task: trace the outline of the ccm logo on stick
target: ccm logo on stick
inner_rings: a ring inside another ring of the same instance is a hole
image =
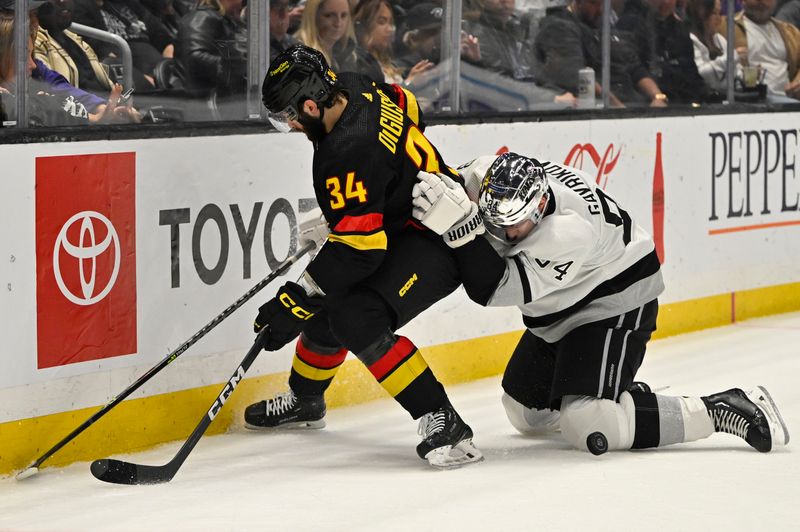
[[[210,420],[214,419],[222,408],[228,398],[245,375],[245,369],[240,365],[236,373],[229,381],[211,408],[208,412],[208,416]]]

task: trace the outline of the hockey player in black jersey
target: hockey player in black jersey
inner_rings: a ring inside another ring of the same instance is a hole
[[[324,393],[349,351],[355,354],[384,388],[415,419],[420,419],[420,433],[424,438],[417,448],[418,455],[438,467],[451,467],[483,459],[472,443],[472,431],[451,405],[445,391],[412,341],[393,332],[460,285],[454,256],[439,236],[412,220],[411,192],[419,170],[459,174],[446,166],[438,152],[422,133],[418,108],[414,96],[398,86],[374,82],[359,74],[334,75],[320,52],[300,44],[280,54],[270,66],[263,87],[263,100],[276,129],[303,131],[314,144],[313,185],[327,227],[311,228],[327,238],[296,284],[288,281],[260,310],[253,329],[269,328],[265,349],[275,350],[298,338],[287,393],[248,406],[244,418],[250,428],[297,427],[323,427],[325,411]]]
[[[717,431],[738,435],[760,452],[789,442],[788,430],[768,391],[760,386],[750,392],[734,389],[704,397],[675,397],[652,393],[647,386],[633,381],[656,323],[659,295],[664,288],[653,240],[616,201],[581,170],[508,153],[498,156],[481,157],[459,169],[467,190],[446,175],[422,172],[414,192],[415,216],[427,225],[442,197],[450,205],[457,197],[472,199],[458,223],[439,231],[455,252],[465,288],[471,299],[485,306],[519,306],[527,328],[511,357],[503,378],[503,403],[511,423],[522,433],[538,433],[556,430],[574,447],[600,454],[607,450],[657,447],[705,438]]]

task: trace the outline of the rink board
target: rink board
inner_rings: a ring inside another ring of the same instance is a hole
[[[311,147],[301,135],[240,135],[236,136],[0,146],[6,171],[0,206],[11,222],[0,226],[2,297],[0,321],[4,326],[0,379],[0,475],[29,463],[189,337],[296,249],[296,218],[315,205],[310,184]],[[427,133],[451,165],[459,164],[480,154],[512,150],[577,166],[589,171],[643,227],[654,233],[667,285],[659,318],[660,337],[800,307],[800,182],[797,176],[797,113],[553,123],[488,124],[432,127]],[[257,307],[284,281],[277,280],[91,429],[47,462],[52,465],[135,449],[187,436],[238,362],[252,340],[251,321]],[[514,309],[479,309],[459,290],[401,331],[416,341],[443,382],[459,382],[501,372],[522,327]],[[237,421],[244,404],[283,387],[293,350],[262,355],[211,430],[223,431]],[[332,406],[382,397],[383,392],[356,360],[349,359],[328,395]],[[92,258],[75,259],[76,248],[88,249]],[[302,268],[303,261],[286,278],[293,279]]]

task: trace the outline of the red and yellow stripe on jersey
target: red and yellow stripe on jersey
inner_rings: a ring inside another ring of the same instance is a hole
[[[400,336],[395,344],[379,359],[368,367],[369,370],[388,393],[394,398],[401,393],[428,369],[428,365],[414,344],[407,338]]]
[[[336,225],[328,236],[330,242],[343,244],[360,251],[373,250],[387,250],[387,237],[383,227],[383,215],[379,213],[371,213],[357,216],[344,216]]]
[[[397,105],[400,109],[404,110],[409,118],[416,125],[420,126],[420,112],[419,105],[415,96],[412,92],[398,85],[394,84],[392,86],[394,89],[398,99]]]

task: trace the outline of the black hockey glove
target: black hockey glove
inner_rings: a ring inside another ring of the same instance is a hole
[[[279,349],[296,338],[304,328],[307,321],[322,309],[322,297],[308,296],[301,286],[293,282],[287,282],[278,292],[275,297],[259,308],[259,312],[254,322],[254,332],[258,333],[263,327],[269,327],[264,343],[264,349],[268,351],[274,351]]]

